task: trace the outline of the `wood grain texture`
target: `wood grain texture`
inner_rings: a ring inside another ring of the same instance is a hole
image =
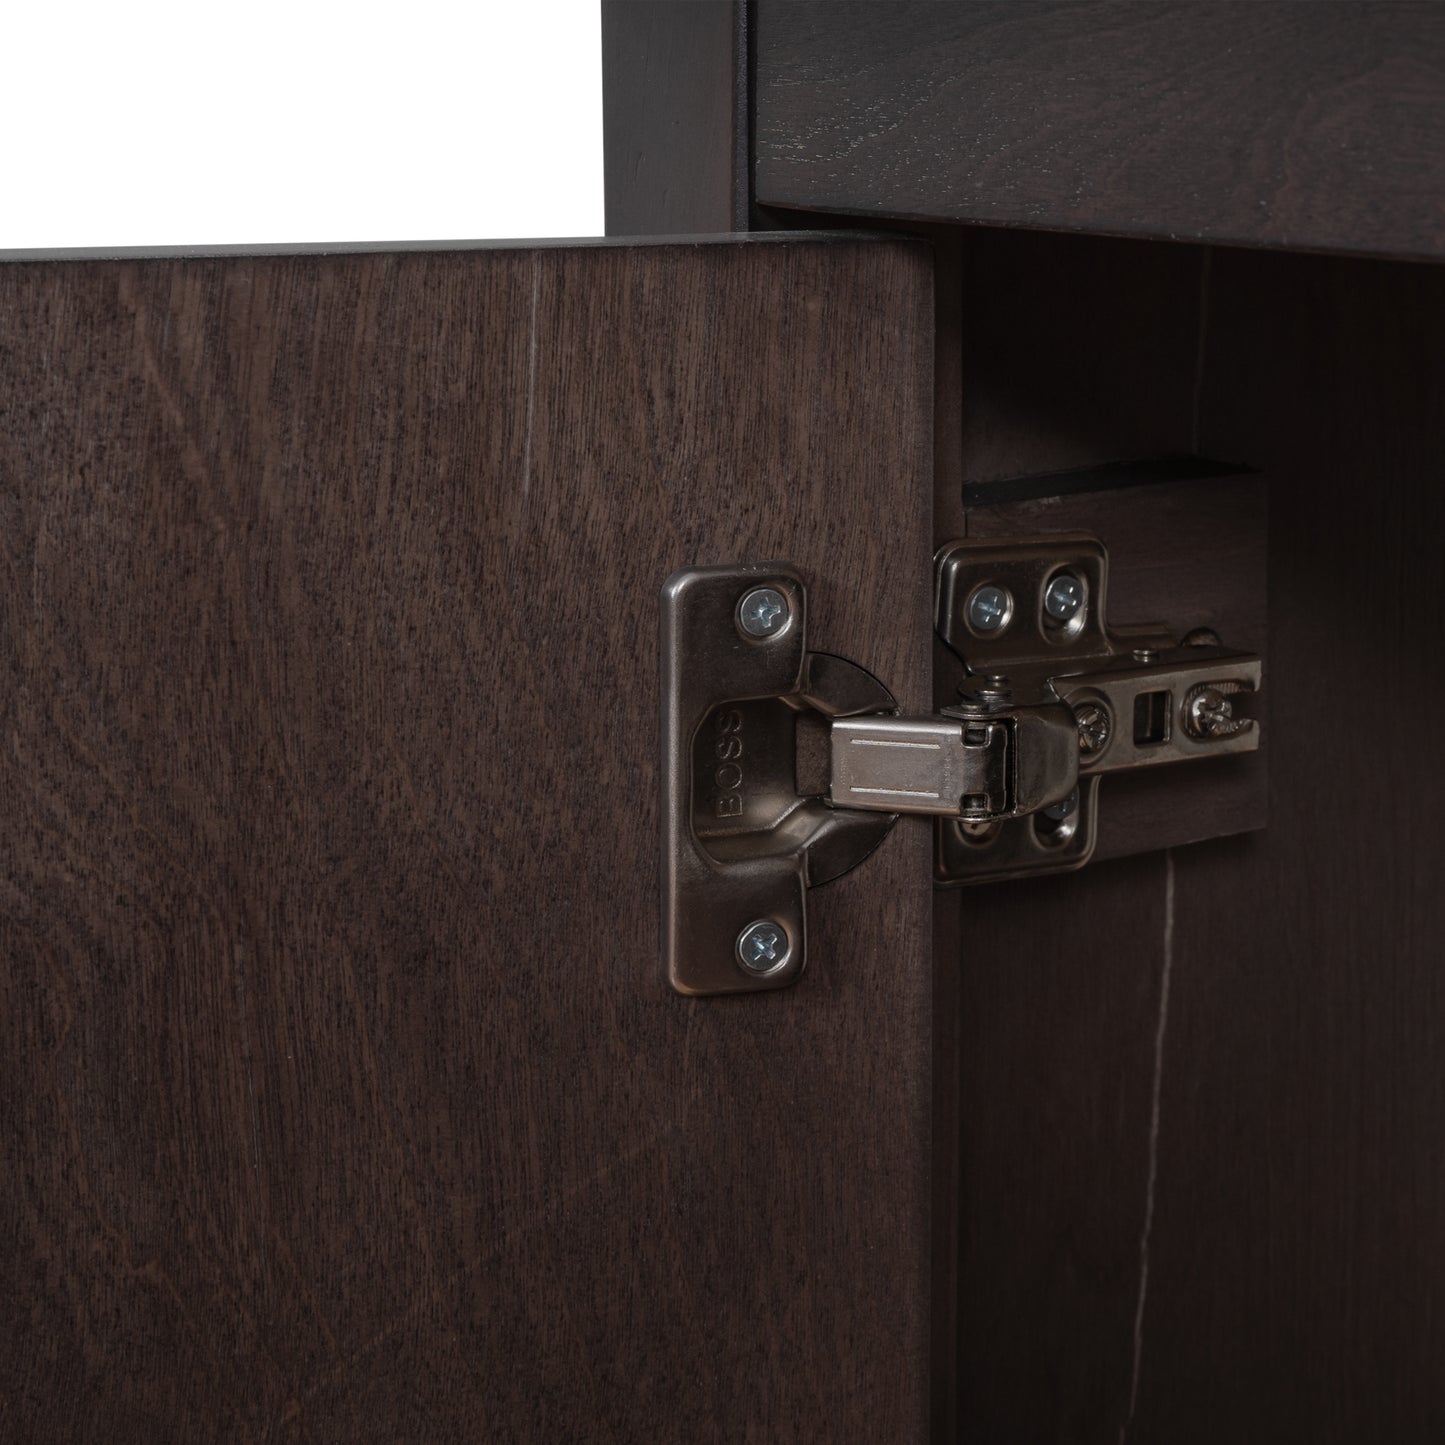
[[[750,189],[747,20],[750,6],[743,0],[601,0],[606,231],[609,236],[719,233],[748,230]]]
[[[1386,262],[1218,251],[1207,288],[1199,430],[1205,450],[1255,462],[1270,482],[1268,678],[1270,826],[1265,832],[1093,867],[1074,877],[969,893],[962,918],[960,1417],[963,1438],[1096,1441],[1429,1442],[1445,1419],[1441,1296],[1445,1291],[1445,1179],[1436,1142],[1445,1108],[1444,902],[1435,878],[1445,777],[1436,740],[1445,691],[1435,659],[1445,580],[1437,556],[1445,505],[1435,479],[1445,461],[1445,271]],[[1322,704],[1351,667],[1367,668],[1370,722],[1341,725]]]
[[[1093,0],[1089,3],[808,3],[804,0],[760,0],[756,8],[755,199],[759,205],[1239,244],[1445,257],[1445,13],[1436,5],[1380,0],[1375,3],[1136,3],[1132,0]]]
[[[1445,1426],[1445,1315],[1445,1177],[1438,1140],[1445,1111],[1445,902],[1439,884],[1438,822],[1445,809],[1445,769],[1438,740],[1445,690],[1438,664],[1445,501],[1437,481],[1445,462],[1445,271],[1297,256],[1219,255],[1211,287],[1202,428],[1209,446],[1252,452],[1272,477],[1271,608],[1272,828],[1263,836],[1180,853],[1174,980],[1161,1102],[1158,1179],[1134,1438],[1222,1439],[1435,1441]],[[1361,658],[1384,719],[1360,732],[1334,725],[1319,705],[1332,670]]]
[[[962,892],[961,906],[960,1035],[961,1192],[960,1190],[959,1440],[1114,1442],[1126,1412],[1148,1172],[1154,1037],[1161,993],[1168,855],[1152,855],[1091,866],[1080,873]]]
[[[813,896],[812,966],[794,991],[689,1001],[670,994],[656,954],[656,593],[682,564],[780,555],[813,572],[813,643],[858,659],[917,705],[927,700],[931,299],[927,251],[905,243],[758,244],[0,265],[0,1098],[0,1435],[44,1441],[762,1440],[919,1440],[927,1418],[931,905],[926,827],[900,827],[864,870]]]

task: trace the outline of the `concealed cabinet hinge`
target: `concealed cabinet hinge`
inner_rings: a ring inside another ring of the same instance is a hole
[[[936,560],[936,630],[967,671],[956,703],[927,716],[900,716],[889,690],[863,669],[839,657],[806,651],[806,583],[794,568],[771,564],[692,568],[669,578],[662,595],[663,943],[671,984],[688,995],[777,988],[797,980],[806,959],[805,893],[860,863],[904,813],[935,818],[935,881],[950,886],[1078,868],[1093,852],[1101,775],[1256,750],[1260,731],[1249,711],[1262,674],[1258,655],[1225,649],[1211,633],[1192,633],[1180,644],[1161,627],[1110,631],[1106,625],[1107,553],[1095,537],[1071,535],[947,545]]]

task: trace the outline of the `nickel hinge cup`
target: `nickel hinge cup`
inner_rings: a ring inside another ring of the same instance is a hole
[[[894,698],[876,678],[850,661],[806,649],[806,590],[800,574],[782,563],[691,568],[674,574],[663,588],[661,625],[663,946],[670,982],[683,994],[713,994],[775,988],[795,982],[806,957],[806,890],[847,872],[877,847],[896,819],[892,814],[836,809],[825,799],[823,769],[814,795],[800,777],[810,746],[833,719],[893,710]]]

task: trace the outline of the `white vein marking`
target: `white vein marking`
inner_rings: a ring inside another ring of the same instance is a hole
[[[540,267],[538,259],[534,256],[532,268],[532,282],[529,331],[528,390],[522,495],[522,507],[524,515],[530,489],[535,401],[536,365],[537,359],[537,316],[539,295]]]
[[[1162,1073],[1173,959],[1175,881],[1172,850],[1165,850],[1165,904],[1159,1010],[1155,1038],[1145,1209],[1140,1241],[1140,1273],[1133,1334],[1133,1359],[1127,1416],[1119,1431],[1119,1445],[1123,1445],[1136,1412],[1143,1346],[1143,1327],[1147,1294],[1150,1238],[1153,1220],[1157,1177]]]

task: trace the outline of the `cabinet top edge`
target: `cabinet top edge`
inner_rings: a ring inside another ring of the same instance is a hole
[[[700,247],[727,244],[778,245],[858,243],[929,244],[926,238],[893,232],[838,229],[680,235],[478,240],[388,241],[226,244],[162,246],[113,246],[0,249],[0,263],[183,260],[314,256],[319,257],[389,254],[547,251],[657,247]]]

